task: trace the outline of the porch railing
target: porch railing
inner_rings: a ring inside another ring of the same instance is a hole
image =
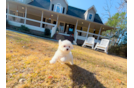
[[[76,43],[78,34],[77,32],[77,29],[75,29],[74,36],[74,44],[78,44]]]
[[[57,26],[56,24],[52,29],[51,32],[51,39],[53,37],[56,32]]]
[[[97,34],[91,33],[89,31],[89,33],[85,31],[77,30],[77,32],[87,33],[91,35],[97,36],[105,38],[110,38],[108,37]]]
[[[20,27],[22,25],[24,25],[33,30],[44,32],[45,30],[46,29],[41,27],[43,26],[40,27],[31,25],[24,23],[26,19],[27,20],[33,22],[39,23],[42,24],[40,23],[50,25],[55,27],[57,25],[45,22],[43,22],[36,20],[28,18],[23,17],[10,14],[6,13],[6,14],[8,17],[9,24]],[[21,19],[24,21],[18,20],[16,19]],[[14,17],[14,21],[13,19]]]
[[[77,42],[77,39],[84,40],[89,36],[84,37],[86,36],[80,36],[79,37],[78,32],[85,33],[89,35],[89,34],[93,36],[97,36],[97,40],[96,38],[95,41],[96,43],[100,41],[98,38],[99,37],[109,39],[109,37],[106,37],[101,35],[88,32],[79,30],[76,29],[74,35],[75,42]]]

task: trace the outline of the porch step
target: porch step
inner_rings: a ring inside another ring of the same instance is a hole
[[[75,37],[63,35],[56,33],[55,35],[54,33],[53,39],[58,40],[62,39],[60,40],[66,40],[66,39],[72,42],[73,44],[74,38]]]

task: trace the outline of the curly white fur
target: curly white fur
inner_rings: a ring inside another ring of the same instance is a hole
[[[70,62],[71,65],[73,65],[73,56],[71,52],[71,49],[73,49],[73,46],[71,42],[67,40],[61,41],[60,39],[59,41],[59,45],[58,49],[53,57],[50,61],[51,64],[53,64],[58,60],[59,60],[63,63]]]

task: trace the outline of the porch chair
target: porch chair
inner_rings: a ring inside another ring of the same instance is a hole
[[[104,50],[105,53],[107,53],[107,52],[109,41],[108,39],[101,39],[100,45],[97,41],[97,43],[94,49],[95,51],[96,48]]]
[[[82,47],[86,46],[84,45],[91,46],[93,50],[94,47],[95,39],[94,37],[88,37],[84,42],[82,46]]]

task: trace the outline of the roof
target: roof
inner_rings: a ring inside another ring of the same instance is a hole
[[[87,11],[88,11],[93,8],[96,13],[97,11],[94,5],[90,7]]]
[[[100,23],[103,24],[103,23],[99,15],[97,14],[95,14],[94,22]]]
[[[84,14],[86,11],[87,10],[83,10],[75,7],[69,6],[68,5],[68,9],[67,14],[73,16],[83,19],[85,19]],[[94,22],[100,23],[103,24],[103,23],[99,15],[97,14],[95,14]]]
[[[86,11],[87,10],[83,10],[75,7],[69,6],[68,5],[68,9],[67,14],[71,16],[77,17],[83,19],[85,19],[84,14]],[[35,0],[31,2],[28,4],[35,6],[49,10],[50,2],[50,0]],[[100,23],[103,24],[103,23],[98,14],[95,14],[94,22]],[[93,5],[91,8],[94,7]],[[89,7],[88,11],[90,9]],[[66,1],[67,0],[65,0],[65,1]]]
[[[32,2],[28,3],[28,4],[42,8],[49,10],[50,2],[50,0],[33,0]]]
[[[67,14],[73,16],[84,19],[84,16],[85,10],[80,9],[70,6],[68,6],[68,9]]]

